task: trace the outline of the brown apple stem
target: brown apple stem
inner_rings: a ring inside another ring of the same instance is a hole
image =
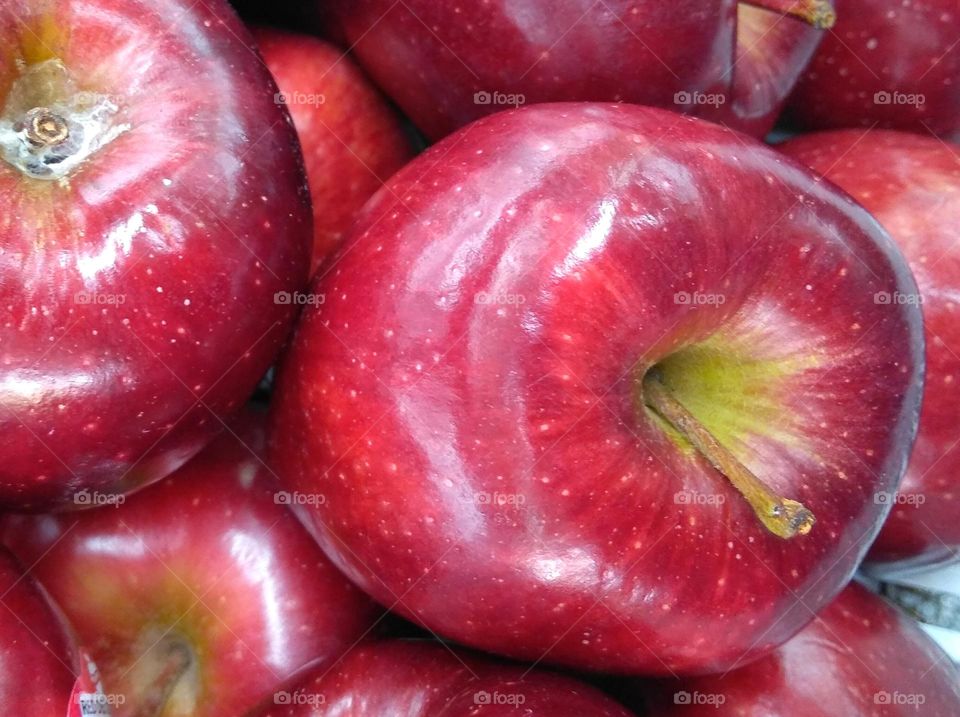
[[[832,28],[836,21],[836,13],[830,0],[740,0],[745,4],[765,9],[802,20],[815,28],[824,30]]]
[[[682,435],[714,468],[725,476],[747,501],[760,521],[771,533],[785,539],[809,533],[815,521],[814,514],[799,502],[777,495],[711,434],[709,430],[694,416],[686,408],[663,382],[656,369],[646,372],[642,384],[643,399],[646,405],[656,412]]]
[[[70,137],[69,126],[64,118],[46,108],[41,108],[32,109],[24,118],[22,126],[28,141],[38,149],[50,147],[61,144]]]
[[[185,674],[192,664],[192,658],[190,650],[187,646],[179,642],[166,642],[161,646],[166,649],[166,654],[161,657],[161,667],[158,674],[146,687],[138,697],[137,704],[133,705],[131,717],[158,717],[163,714],[168,700],[180,679]]]

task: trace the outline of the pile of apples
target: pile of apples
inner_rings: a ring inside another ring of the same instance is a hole
[[[955,0],[322,0],[307,3],[209,0],[0,0],[0,606],[0,703],[12,717],[837,717],[960,716],[960,672],[914,620],[857,581],[952,562],[960,549],[960,146],[960,9]]]

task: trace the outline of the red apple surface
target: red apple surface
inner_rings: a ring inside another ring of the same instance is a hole
[[[894,131],[839,130],[804,136],[780,146],[785,153],[807,164],[852,195],[877,218],[903,250],[917,280],[920,295],[882,296],[883,300],[922,303],[926,337],[926,383],[918,435],[902,485],[896,493],[876,496],[894,506],[867,559],[897,569],[953,559],[960,548],[960,317],[960,154],[957,147],[929,137]]]
[[[293,127],[285,110],[275,104],[275,87],[239,20],[223,0],[195,3],[184,0],[10,0],[0,10],[0,308],[0,506],[31,510],[71,502],[79,489],[122,492],[167,475],[200,449],[222,425],[219,419],[241,405],[273,359],[293,319],[295,306],[274,300],[278,292],[295,292],[307,278],[311,229],[309,200]]]
[[[288,687],[275,693],[272,700],[255,713],[255,717],[395,717],[629,717],[630,713],[607,696],[573,679],[534,669],[501,663],[466,652],[427,642],[385,641],[358,646],[334,666],[312,668]]]
[[[880,2],[876,0],[837,0],[838,23],[826,36],[790,98],[788,114],[794,123],[805,129],[820,129],[875,126],[960,137],[960,19],[960,8],[955,0],[912,0],[900,2]]]
[[[426,134],[435,140],[479,117],[520,104],[562,101],[617,101],[659,106],[703,115],[759,136],[769,131],[782,104],[821,40],[821,28],[833,25],[833,10],[828,0],[752,0],[685,0],[669,3],[629,0],[554,2],[547,0],[494,0],[472,3],[443,3],[432,0],[332,0],[328,11],[339,34],[346,38],[361,64]]]
[[[535,106],[484,118],[412,161],[375,196],[313,288],[327,300],[306,310],[278,379],[271,430],[271,452],[288,490],[325,494],[326,503],[297,508],[331,558],[371,595],[440,634],[489,651],[591,669],[656,673],[720,670],[768,651],[795,633],[845,585],[888,511],[873,495],[896,488],[916,429],[923,356],[922,316],[916,304],[877,305],[876,292],[917,292],[905,261],[881,227],[853,200],[768,147],[711,123],[648,107],[584,103]]]
[[[775,652],[745,667],[726,674],[665,682],[649,690],[649,714],[659,717],[906,717],[956,717],[960,712],[960,674],[945,653],[910,619],[881,598],[853,583],[808,626]]]
[[[323,259],[338,243],[367,199],[394,173],[414,155],[411,142],[398,116],[358,67],[335,46],[313,37],[263,28],[253,32],[261,53],[280,89],[278,99],[288,106],[298,133],[305,160],[311,193],[314,218],[314,240],[311,266],[314,271]]]
[[[101,671],[107,695],[120,695],[113,717],[160,715],[166,717],[235,717],[257,704],[310,661],[337,658],[373,624],[374,606],[329,563],[286,505],[294,498],[277,490],[273,478],[257,457],[264,437],[259,418],[245,417],[250,423],[230,430],[174,475],[118,503],[76,513],[6,516],[1,536],[64,609]]]
[[[24,575],[14,559],[6,550],[0,549],[0,591],[3,607],[0,617],[0,700],[8,714],[38,717],[81,717],[77,700],[82,693],[75,688],[83,668],[66,624],[32,577]]]

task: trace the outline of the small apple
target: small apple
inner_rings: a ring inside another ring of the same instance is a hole
[[[305,160],[313,204],[314,224],[314,241],[311,265],[313,271],[340,240],[365,202],[384,182],[413,156],[411,142],[398,116],[360,70],[344,52],[324,41],[304,35],[263,28],[253,30],[259,49],[280,89],[278,99],[288,106],[298,133]]]
[[[470,3],[437,2],[433,0],[333,0],[327,9],[337,33],[346,38],[362,66],[430,138],[438,139],[477,118],[512,106],[553,101],[617,101],[659,106],[706,116],[760,137],[770,130],[785,99],[821,39],[822,29],[834,24],[831,0],[685,0],[669,3],[650,0],[581,0],[559,3],[546,0],[492,0]]]
[[[960,137],[960,25],[960,8],[955,0],[904,0],[900,2],[880,2],[876,0],[837,0],[839,23],[826,36],[790,98],[787,114],[793,123],[805,129],[820,129],[875,126]]]
[[[960,673],[938,646],[910,619],[860,585],[852,584],[802,631],[775,652],[743,668],[725,674],[663,682],[646,690],[649,713],[658,717],[912,717],[956,717],[960,712]]]
[[[260,418],[246,416],[247,424],[235,426],[174,475],[131,497],[101,495],[101,507],[77,513],[7,516],[2,525],[2,537],[65,610],[85,646],[100,667],[107,694],[121,696],[113,717],[156,715],[167,717],[233,717],[252,707],[312,660],[336,658],[373,624],[373,605],[330,564],[284,503],[321,496],[292,496],[278,491],[271,476],[257,456],[264,438]]]
[[[919,287],[919,294],[881,296],[886,301],[922,303],[926,337],[926,385],[918,435],[902,485],[897,493],[881,493],[876,498],[893,504],[892,512],[866,559],[896,570],[954,559],[960,550],[960,154],[957,147],[932,138],[893,131],[840,130],[803,136],[780,146],[785,153],[806,164],[852,195],[887,229],[907,257]]]
[[[225,0],[59,0],[9,0],[0,6],[0,382],[0,506],[33,510],[67,503],[81,489],[121,493],[164,476],[189,459],[222,427],[221,418],[241,406],[273,359],[292,322],[296,306],[282,300],[306,281],[311,231],[308,196],[294,132],[285,109],[276,105],[273,81],[251,48],[252,41]]]
[[[595,689],[570,678],[537,669],[502,663],[461,650],[428,642],[406,641],[370,642],[356,647],[334,666],[320,666],[310,669],[285,689],[278,690],[270,701],[249,717],[400,717],[504,717],[522,715],[526,717],[631,717],[627,710]]]
[[[369,594],[439,634],[491,652],[597,670],[661,673],[721,670],[763,654],[794,634],[847,583],[890,508],[873,497],[898,485],[916,429],[923,358],[922,316],[916,304],[877,304],[876,292],[916,293],[907,263],[877,222],[853,200],[776,151],[720,126],[667,111],[619,104],[537,105],[484,118],[437,145],[398,173],[370,202],[315,287],[328,300],[306,309],[278,377],[271,431],[271,451],[287,490],[326,494],[327,503],[297,508],[329,557]]]

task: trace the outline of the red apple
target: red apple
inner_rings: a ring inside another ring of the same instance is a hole
[[[819,129],[863,126],[902,129],[924,133],[960,136],[960,17],[957,0],[905,0],[901,2],[880,2],[876,0],[837,0],[839,22],[824,40],[789,100],[789,116],[802,128]]]
[[[459,650],[426,642],[386,641],[358,646],[333,667],[320,666],[312,669],[287,688],[276,692],[271,701],[250,717],[400,717],[502,717],[523,715],[527,717],[630,717],[624,708],[594,689],[569,678],[530,668],[504,664]]]
[[[649,713],[658,717],[955,717],[960,713],[960,674],[946,655],[913,621],[859,585],[852,584],[808,626],[772,654],[748,666],[726,674],[666,682],[649,689]]]
[[[259,419],[230,431],[172,476],[116,505],[75,513],[5,517],[1,536],[62,606],[101,669],[107,693],[123,696],[113,717],[160,715],[167,717],[235,717],[255,705],[311,660],[336,658],[371,626],[373,605],[329,563],[286,506],[291,496],[278,492],[272,477],[257,455],[264,439]]]
[[[921,303],[924,315],[926,339],[926,385],[919,431],[904,480],[897,494],[880,493],[876,498],[893,504],[892,512],[867,558],[899,568],[951,559],[960,551],[960,342],[960,155],[956,147],[931,138],[893,131],[840,130],[804,136],[780,146],[784,152],[812,167],[860,201],[894,237],[906,256],[919,285],[920,295],[880,296],[881,300]]]
[[[811,57],[822,35],[818,28],[831,26],[834,18],[830,0],[684,0],[670,3],[630,0],[551,2],[544,0],[492,0],[470,3],[438,2],[434,0],[333,0],[328,10],[338,31],[348,40],[360,63],[426,134],[435,140],[479,117],[516,105],[568,100],[619,101],[659,106],[700,114],[760,136],[769,131],[789,91]]]
[[[327,296],[324,305],[307,307],[278,380],[270,446],[287,489],[329,496],[324,505],[300,506],[302,516],[332,559],[374,597],[442,635],[495,652],[592,669],[657,673],[721,670],[769,650],[795,633],[846,584],[889,509],[873,500],[878,491],[894,491],[916,429],[923,354],[922,317],[917,305],[878,305],[876,292],[917,292],[906,263],[879,225],[854,201],[777,152],[716,125],[661,110],[624,105],[558,104],[493,115],[459,132],[401,170],[369,204],[314,289]]]
[[[120,493],[168,474],[202,447],[221,426],[220,418],[240,406],[270,364],[293,319],[295,306],[275,301],[276,293],[296,291],[307,278],[311,214],[294,132],[284,109],[274,102],[276,90],[237,17],[223,0],[64,0],[54,3],[12,0],[0,8],[0,305],[0,506],[32,509],[70,501],[79,488]]]
[[[256,29],[255,36],[261,53],[280,88],[278,99],[289,107],[303,150],[312,198],[314,218],[314,242],[311,266],[314,271],[326,255],[337,245],[364,203],[384,182],[413,156],[410,139],[396,114],[360,70],[341,50],[321,40],[307,36],[267,29]]]

